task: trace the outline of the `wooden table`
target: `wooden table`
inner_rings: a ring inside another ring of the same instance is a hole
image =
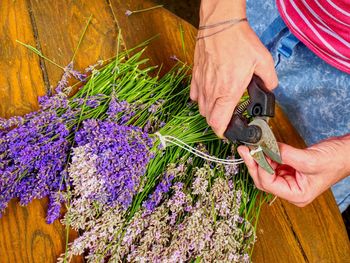
[[[7,117],[23,114],[37,109],[37,96],[45,94],[60,78],[62,71],[16,43],[16,39],[34,46],[63,67],[69,63],[88,17],[92,14],[93,18],[77,55],[75,64],[78,69],[82,69],[101,58],[107,58],[116,53],[118,28],[120,27],[125,47],[131,47],[159,33],[158,38],[152,42],[146,53],[151,59],[151,64],[163,64],[164,71],[170,68],[173,62],[169,58],[172,54],[191,65],[194,47],[196,31],[192,26],[162,8],[126,17],[124,14],[127,9],[134,10],[153,5],[150,1],[100,0],[91,1],[75,0],[43,1],[36,0],[2,0],[0,6],[0,117]],[[310,205],[301,209],[279,199],[271,206],[265,206],[262,211],[258,228],[258,238],[253,255],[253,262],[350,262],[350,253],[349,242],[342,219],[331,192],[327,191]],[[36,200],[27,207],[21,207],[13,199],[0,222],[0,262],[53,262],[65,250],[65,230],[59,222],[49,225],[45,223],[47,200]],[[278,107],[276,117],[272,125],[279,140],[300,147],[304,147],[304,143]],[[70,241],[75,237],[76,233],[70,232]],[[82,258],[75,258],[73,262],[82,262]]]

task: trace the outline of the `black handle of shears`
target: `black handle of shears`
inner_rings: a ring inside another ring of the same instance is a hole
[[[262,80],[258,76],[254,75],[247,89],[250,97],[250,101],[247,107],[248,114],[253,117],[260,116],[273,117],[275,113],[275,97],[273,93],[266,88]],[[224,136],[228,139],[234,142],[243,142],[253,144],[257,143],[261,139],[262,133],[260,127],[253,125],[248,126],[248,120],[242,116],[242,112],[237,111],[237,107],[226,130]]]

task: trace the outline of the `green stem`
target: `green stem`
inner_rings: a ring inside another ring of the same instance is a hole
[[[82,33],[77,46],[74,52],[73,56],[71,60],[73,62],[77,53],[78,50],[84,37],[88,27],[92,19],[92,14],[91,14],[88,20]]]
[[[18,40],[16,40],[16,42],[24,46],[42,58],[46,60],[59,68],[63,70],[65,70],[65,68],[61,66],[52,60],[43,55],[39,50],[32,46],[24,43]]]
[[[148,11],[163,7],[163,5],[157,5],[155,6],[147,8],[143,9],[142,9],[131,11],[131,14],[139,13]]]

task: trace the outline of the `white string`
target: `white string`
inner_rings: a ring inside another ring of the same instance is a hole
[[[156,131],[155,136],[156,134],[159,138],[162,146],[165,148],[167,147],[167,142],[175,145],[199,157],[205,160],[217,163],[228,165],[235,165],[239,164],[244,163],[243,159],[221,159],[207,154],[189,145],[177,138],[169,135],[163,135]]]
[[[253,149],[250,151],[250,155],[252,156],[256,153],[263,151],[260,145],[257,147],[259,148]]]

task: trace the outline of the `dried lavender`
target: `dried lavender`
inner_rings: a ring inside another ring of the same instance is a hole
[[[246,197],[238,190],[234,184],[223,177],[218,177],[209,183],[215,175],[214,170],[206,166],[195,171],[193,183],[187,187],[182,183],[178,182],[170,186],[172,194],[167,201],[162,199],[156,207],[150,201],[158,200],[158,194],[152,195],[144,204],[144,208],[137,212],[128,224],[119,216],[124,213],[118,208],[102,211],[104,206],[98,212],[91,202],[80,202],[80,209],[69,209],[67,216],[74,214],[72,222],[81,221],[79,228],[86,230],[84,234],[71,244],[69,255],[76,255],[88,250],[88,254],[86,258],[88,262],[117,262],[121,261],[134,262],[189,262],[198,258],[205,262],[250,262],[248,252],[255,241],[254,230],[250,223],[242,218],[239,211],[242,206],[242,199]],[[83,179],[77,178],[82,174],[95,174],[94,158],[87,156],[83,146],[75,149],[77,162],[73,161],[70,172],[75,175],[78,192],[72,191],[78,195],[90,196],[86,193],[98,192],[100,188],[90,179]],[[174,176],[164,174],[163,178],[159,184],[163,183]],[[176,166],[172,165],[166,171],[180,171]],[[152,212],[148,208],[148,203],[152,205]],[[163,187],[156,188],[155,192]],[[87,186],[87,181],[92,181]]]
[[[68,86],[69,80],[71,77],[72,76],[76,79],[80,81],[85,81],[86,77],[86,75],[78,71],[73,69],[73,61],[72,61],[64,68],[64,72],[62,76],[55,89],[55,90],[57,94],[62,93],[64,93],[64,89]]]
[[[254,232],[250,223],[241,218],[239,213],[242,203],[242,194],[232,186],[227,179],[219,177],[214,180],[211,188],[208,182],[215,172],[207,166],[196,171],[191,189],[194,195],[193,199],[187,194],[183,184],[177,182],[172,188],[174,192],[171,198],[159,206],[150,214],[137,213],[126,230],[121,247],[118,251],[123,251],[122,256],[126,258],[128,262],[140,261],[149,262],[185,262],[199,258],[205,262],[250,262],[247,252],[255,241]]]
[[[102,262],[105,257],[113,255],[104,249],[109,245],[117,243],[116,232],[120,231],[121,235],[125,211],[131,203],[133,196],[138,190],[141,176],[145,173],[148,163],[152,157],[150,150],[153,145],[153,141],[137,127],[120,125],[110,121],[87,120],[83,122],[83,126],[76,134],[76,139],[77,146],[73,150],[72,162],[69,168],[69,176],[72,186],[70,206],[63,222],[77,230],[85,230],[84,234],[73,242],[68,254],[82,254],[85,249],[90,249],[87,258],[88,262]]]
[[[103,196],[95,196],[95,200],[101,203],[112,207],[116,205],[123,207],[125,210],[130,205],[134,195],[137,191],[139,186],[141,177],[145,172],[148,164],[153,155],[150,150],[153,146],[153,142],[151,138],[139,128],[132,126],[124,126],[107,120],[101,121],[91,119],[84,121],[83,126],[76,134],[75,140],[78,146],[85,146],[85,153],[97,156],[95,163],[96,173],[101,177],[98,179],[104,181]],[[95,194],[102,194],[97,192]]]

